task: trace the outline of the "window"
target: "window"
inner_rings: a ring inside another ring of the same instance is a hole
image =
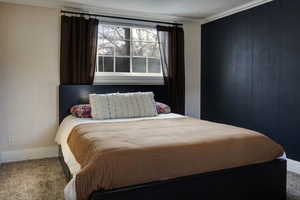
[[[163,82],[159,47],[156,28],[151,28],[123,26],[108,24],[99,24],[98,41],[97,64],[95,82],[98,83],[145,83],[159,83]]]

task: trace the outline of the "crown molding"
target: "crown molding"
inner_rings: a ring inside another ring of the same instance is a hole
[[[122,17],[135,18],[149,20],[162,20],[167,22],[178,23],[187,23],[200,22],[196,19],[183,17],[167,15],[164,15],[152,13],[148,13],[136,11],[125,10],[109,8],[105,8],[101,7],[93,6],[77,3],[71,2],[67,0],[62,1],[56,0],[0,0],[0,2],[14,4],[18,4],[34,6],[53,8],[62,9],[70,11],[74,11],[90,13],[112,16]]]
[[[223,12],[207,17],[202,20],[201,21],[202,25],[203,24],[222,18],[232,15],[236,13],[242,12],[242,11],[250,9],[270,2],[274,0],[254,0],[241,6],[236,7],[232,9],[226,10],[228,11]]]

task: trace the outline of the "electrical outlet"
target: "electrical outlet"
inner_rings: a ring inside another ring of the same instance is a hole
[[[9,136],[8,141],[9,145],[13,145],[15,141],[14,140],[14,136]]]

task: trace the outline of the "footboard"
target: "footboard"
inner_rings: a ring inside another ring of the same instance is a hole
[[[239,200],[269,199],[276,200],[286,200],[286,160],[282,159],[277,159],[271,162],[224,170],[174,179],[165,181],[156,182],[140,185],[106,191],[96,191],[90,195],[90,200],[172,200],[218,200],[222,199]]]

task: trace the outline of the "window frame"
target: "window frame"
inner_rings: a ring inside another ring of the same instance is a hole
[[[104,23],[104,25],[122,27],[130,29],[130,37],[129,41],[130,55],[128,56],[116,56],[116,54],[114,51],[114,55],[101,55],[97,53],[97,63],[94,81],[94,84],[127,84],[132,85],[130,84],[151,85],[164,85],[164,80],[162,70],[162,64],[160,58],[160,73],[149,73],[149,59],[157,59],[157,57],[139,56],[133,56],[133,42],[142,42],[155,44],[156,42],[158,45],[158,41],[154,42],[142,40],[133,40],[133,35],[132,30],[133,28],[150,29],[155,29],[151,27],[147,27],[132,25],[133,26],[127,25],[120,25],[116,24]],[[114,72],[98,72],[98,57],[113,57],[113,68]],[[124,57],[129,58],[130,62],[130,72],[116,72],[116,57]],[[133,58],[145,58],[146,64],[146,72],[133,72]],[[122,39],[125,41],[127,39]]]

